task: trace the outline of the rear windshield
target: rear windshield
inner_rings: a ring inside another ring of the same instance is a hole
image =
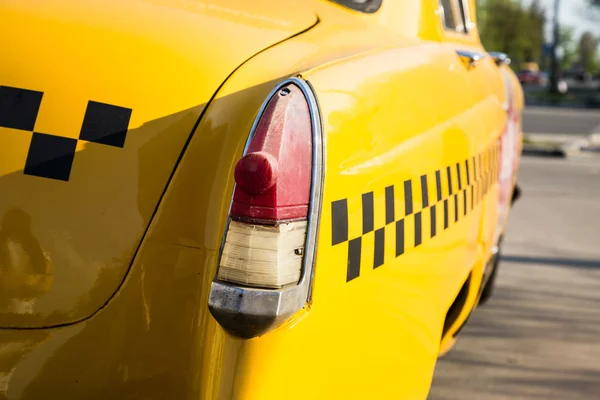
[[[366,13],[373,13],[377,11],[380,7],[382,0],[331,0],[337,3],[352,9],[355,10]]]

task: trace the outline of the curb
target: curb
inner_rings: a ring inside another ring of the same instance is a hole
[[[571,156],[574,156],[584,152],[600,152],[600,133],[595,133],[588,135],[557,135],[536,133],[534,134],[525,134],[524,136],[528,142],[523,144],[522,155],[564,158]]]
[[[523,145],[522,155],[527,156],[549,157],[560,158],[567,158],[567,152],[560,148],[550,148],[538,147],[534,145]]]

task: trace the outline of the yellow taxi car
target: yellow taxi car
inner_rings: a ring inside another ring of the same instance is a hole
[[[490,296],[504,227],[515,190],[521,135],[522,92],[505,54],[485,52],[478,39],[474,0],[78,0],[3,0],[0,4],[0,218],[0,398],[10,400],[63,399],[426,399],[437,357],[448,350],[474,307]]]

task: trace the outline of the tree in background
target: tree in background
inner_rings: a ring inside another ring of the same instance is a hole
[[[578,48],[577,43],[575,40],[575,32],[573,27],[569,26],[561,26],[559,29],[559,34],[557,46],[560,50],[559,69],[563,71],[570,69],[577,60],[578,56]],[[550,70],[551,66],[551,55],[547,53],[543,54],[539,65],[542,70]]]
[[[590,7],[593,11],[590,16],[595,19],[600,20],[600,0],[588,0]],[[596,73],[600,79],[600,57],[597,57],[595,61],[596,69]]]
[[[508,0],[478,0],[478,22],[481,39],[485,48],[491,51],[501,51],[506,53],[515,61],[514,65],[517,66],[522,62],[534,61],[539,63],[544,39],[545,12],[538,0],[534,0],[529,7],[525,7],[519,2]]]
[[[525,49],[524,49],[530,60],[535,61],[539,63],[541,56],[542,48],[545,42],[544,33],[544,28],[546,20],[544,7],[543,9],[538,0],[533,0],[526,12],[526,26],[524,27],[528,32],[529,39],[526,43]]]
[[[567,26],[562,26],[559,30],[558,47],[562,49],[562,56],[560,60],[560,70],[564,71],[570,68],[577,59],[577,45],[574,38],[574,28]]]
[[[597,62],[597,51],[599,42],[597,38],[590,32],[586,32],[581,35],[578,47],[578,54],[579,62],[583,71],[584,72],[595,73],[598,67]]]

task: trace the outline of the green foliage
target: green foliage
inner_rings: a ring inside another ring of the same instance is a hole
[[[569,69],[576,60],[577,58],[577,46],[574,37],[574,28],[567,26],[561,26],[559,34],[558,47],[562,48],[563,52],[562,57],[560,61],[560,69],[563,70]]]
[[[593,12],[591,13],[591,17],[595,19],[596,20],[600,20],[600,0],[588,0],[588,2]],[[598,57],[594,60],[595,64],[595,72],[600,75],[600,56],[596,56]],[[590,71],[593,72],[593,70]]]
[[[540,62],[542,47],[544,43],[545,10],[541,6],[538,0],[533,0],[529,7],[525,7],[520,1],[506,0],[478,0],[478,23],[482,42],[485,48],[491,51],[501,51],[507,53],[518,65],[523,62]]]
[[[586,32],[581,35],[578,47],[578,51],[579,61],[583,70],[586,72],[596,73],[598,68],[597,59],[597,51],[599,42],[597,38],[590,32]]]

